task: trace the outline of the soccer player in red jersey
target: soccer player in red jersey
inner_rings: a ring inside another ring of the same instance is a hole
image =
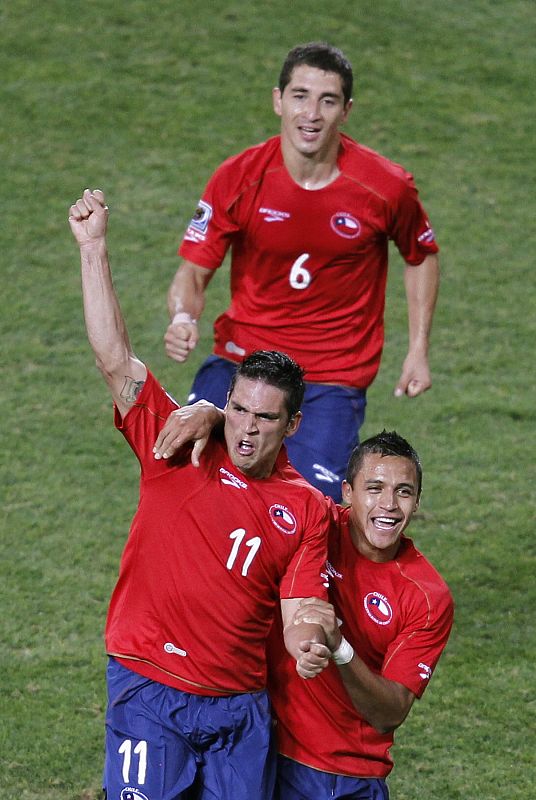
[[[104,786],[109,800],[209,800],[269,800],[274,792],[275,764],[270,708],[266,691],[266,641],[277,606],[284,620],[284,641],[302,678],[313,677],[328,665],[328,657],[313,665],[297,663],[313,642],[326,641],[320,625],[290,624],[300,599],[310,595],[326,596],[325,564],[329,515],[323,496],[305,482],[288,461],[282,443],[298,429],[304,386],[302,369],[286,355],[273,351],[255,352],[242,362],[229,391],[222,435],[200,438],[205,448],[201,463],[194,450],[170,459],[157,459],[152,448],[167,417],[177,406],[133,352],[111,279],[106,246],[107,209],[102,192],[87,190],[70,209],[69,223],[80,248],[84,310],[89,340],[115,403],[115,423],[139,460],[141,471],[139,503],[121,560],[119,575],[110,603],[106,625],[106,648],[109,655]]]
[[[384,432],[364,441],[351,455],[342,494],[348,507],[333,507],[333,523],[329,538],[327,571],[330,577],[330,603],[313,597],[303,600],[294,620],[298,623],[308,622],[322,624],[333,663],[314,681],[295,681],[290,662],[273,634],[268,651],[270,670],[269,688],[278,720],[278,800],[332,800],[387,800],[389,795],[385,779],[394,765],[389,752],[396,728],[404,721],[415,699],[422,696],[447,641],[453,621],[453,602],[446,583],[404,533],[419,503],[422,474],[419,458],[408,442],[393,432]],[[312,668],[316,657],[325,658],[325,645],[311,644],[311,651],[301,657]]]
[[[409,347],[394,394],[415,397],[431,387],[428,345],[439,280],[438,247],[410,173],[340,132],[351,110],[353,77],[350,63],[339,50],[321,42],[295,47],[287,56],[273,95],[274,112],[281,118],[281,134],[226,160],[211,177],[179,249],[182,261],[169,290],[168,303],[171,321],[165,335],[167,354],[183,362],[198,343],[197,322],[203,311],[207,285],[231,248],[231,304],[215,321],[214,352],[201,367],[192,386],[191,400],[204,398],[223,408],[231,374],[242,358],[255,349],[273,348],[286,352],[305,369],[304,421],[288,445],[290,461],[308,480],[337,501],[341,500],[341,482],[365,414],[366,390],[378,371],[384,339],[384,311],[389,241],[393,240],[406,263],[404,275],[408,307]]]
[[[312,681],[300,680],[282,645],[280,624],[273,627],[268,646],[269,691],[277,718],[279,758],[277,800],[388,800],[386,779],[393,765],[389,750],[393,743],[395,729],[404,721],[415,699],[422,696],[447,641],[452,626],[453,602],[444,580],[404,534],[419,503],[423,471],[417,454],[407,441],[394,432],[383,432],[363,442],[352,452],[343,486],[344,508],[329,500],[332,516],[326,568],[330,583],[330,603],[320,598],[303,599],[294,621],[320,624],[326,633],[326,645],[313,644],[301,655],[299,665],[310,670],[322,666],[327,655],[333,663]],[[158,454],[170,456],[195,429],[190,418],[184,432],[178,419],[171,418],[162,430],[156,445]],[[213,421],[222,413],[214,411]]]

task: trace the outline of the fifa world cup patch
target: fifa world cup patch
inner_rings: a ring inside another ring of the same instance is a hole
[[[190,223],[190,227],[202,234],[206,233],[211,217],[212,219],[213,210],[211,205],[202,200],[200,200],[193,217]]]
[[[270,507],[269,512],[270,518],[274,526],[287,535],[291,535],[295,533],[297,528],[297,523],[294,516],[285,505],[275,504]]]

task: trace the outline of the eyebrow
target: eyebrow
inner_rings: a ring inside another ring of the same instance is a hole
[[[281,414],[280,412],[269,412],[267,411],[253,412],[238,402],[231,399],[231,403],[236,410],[245,411],[249,413],[253,413],[255,417],[258,417],[275,420],[280,418]]]
[[[395,488],[396,490],[401,489],[409,489],[415,492],[416,488],[415,484],[406,482],[401,482],[403,483],[396,484]],[[366,485],[370,487],[375,486],[383,486],[384,482],[379,479],[370,479],[365,481]]]
[[[342,90],[340,93],[336,92],[323,92],[320,96],[320,100],[327,97],[335,99],[340,99],[343,95]],[[292,92],[309,93],[311,90],[305,87],[295,86],[290,89]]]

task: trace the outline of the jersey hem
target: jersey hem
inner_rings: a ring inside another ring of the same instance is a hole
[[[295,757],[287,755],[286,753],[279,751],[279,755],[284,757],[298,764],[322,773],[344,777],[369,780],[370,779],[384,779],[390,774],[391,768],[386,772],[379,774],[361,774],[338,771],[331,769],[327,769],[309,764]]]
[[[205,685],[198,683],[171,672],[161,667],[146,659],[134,656],[129,656],[107,651],[108,656],[115,659],[123,666],[149,679],[173,688],[193,694],[207,696],[230,696],[242,694],[247,694],[265,691],[265,687],[246,688],[240,689],[219,688]],[[176,682],[187,684],[187,689],[176,684]],[[174,682],[167,681],[162,678],[165,676],[172,678]],[[138,665],[146,665],[145,670]],[[162,673],[162,677],[158,676]]]

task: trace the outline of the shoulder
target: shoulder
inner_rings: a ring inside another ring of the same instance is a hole
[[[224,180],[231,182],[238,183],[246,179],[249,181],[257,179],[273,162],[281,161],[280,148],[280,136],[275,136],[228,158],[219,166],[213,175],[213,179]]]
[[[306,524],[313,522],[317,524],[321,523],[322,527],[326,530],[331,521],[330,500],[318,489],[307,482],[303,477],[290,463],[285,449],[282,449],[276,463],[275,469],[270,481],[270,492],[276,485],[287,503],[297,510],[300,517]]]
[[[341,169],[348,178],[367,188],[372,192],[383,196],[395,196],[404,192],[413,187],[413,176],[401,165],[389,159],[377,152],[357,142],[345,135],[341,135],[342,154],[340,162]]]
[[[168,414],[177,409],[179,405],[175,399],[166,391],[149,369],[147,369],[147,375],[136,398],[135,402],[121,420],[116,413],[116,426],[122,429],[130,426],[136,416],[144,412],[149,412],[150,415],[166,419]]]
[[[402,577],[408,581],[412,591],[421,594],[428,605],[437,610],[449,608],[453,608],[453,599],[447,583],[430,561],[416,548],[410,538],[403,537],[403,553],[395,561]]]

